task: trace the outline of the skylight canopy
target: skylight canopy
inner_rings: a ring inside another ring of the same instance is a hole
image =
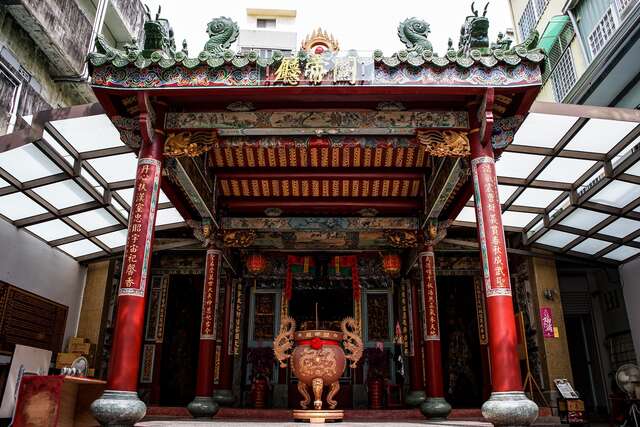
[[[22,227],[30,233],[78,260],[84,260],[121,251],[126,241],[126,232],[137,164],[136,154],[120,140],[119,133],[105,114],[92,114],[86,116],[65,118],[40,124],[42,137],[34,142],[0,153],[0,216],[18,227]],[[170,228],[184,226],[184,220],[161,190],[157,227]]]
[[[496,164],[503,215],[503,223],[507,229],[521,231],[525,245],[585,258],[613,262],[626,262],[640,254],[640,111],[615,108],[554,104],[536,102],[515,135],[511,144],[505,148]],[[456,219],[456,223],[467,226],[475,220],[472,198]]]

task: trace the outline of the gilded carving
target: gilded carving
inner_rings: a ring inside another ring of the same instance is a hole
[[[174,133],[170,133],[165,142],[164,151],[164,155],[170,157],[181,157],[185,156],[190,157],[196,157],[204,153],[210,149],[212,145],[217,142],[217,135],[213,132],[197,132],[183,131],[185,132]]]
[[[256,236],[255,231],[251,230],[236,230],[232,231],[225,231],[224,233],[223,242],[225,247],[233,247],[242,248],[250,246],[255,240]]]
[[[280,331],[273,343],[275,358],[279,361],[281,369],[286,367],[286,362],[291,356],[290,352],[293,347],[294,334],[296,325],[295,320],[288,316],[285,316],[282,321]]]
[[[437,157],[464,157],[470,155],[470,151],[469,140],[466,132],[450,130],[419,130],[416,135],[418,143],[424,146],[429,155]]]
[[[358,322],[352,317],[347,317],[341,321],[341,329],[343,333],[343,346],[345,350],[345,357],[351,361],[351,368],[357,368],[357,363],[360,359],[363,353],[363,342],[359,332]]]
[[[416,233],[412,231],[396,230],[385,230],[384,235],[388,242],[393,246],[398,248],[402,248],[417,247],[417,237]]]

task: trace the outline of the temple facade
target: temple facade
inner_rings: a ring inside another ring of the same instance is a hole
[[[632,144],[640,134],[640,115],[631,110],[592,109],[535,102],[544,82],[546,55],[534,30],[519,44],[502,35],[490,41],[486,12],[472,6],[455,44],[450,38],[447,52],[438,56],[429,39],[430,25],[419,17],[400,21],[396,34],[404,48],[390,55],[376,49],[372,54],[351,50],[324,29],[312,30],[295,50],[258,52],[231,17],[212,18],[205,29],[209,39],[201,50],[178,45],[168,19],[147,10],[142,41],[118,44],[99,34],[87,62],[95,103],[36,114],[28,125],[0,139],[0,171],[12,188],[0,187],[0,215],[86,265],[86,278],[75,332],[101,388],[89,408],[101,425],[134,425],[146,416],[241,417],[248,408],[257,419],[277,409],[294,409],[293,419],[342,419],[342,410],[398,410],[398,417],[440,419],[472,415],[500,426],[530,426],[540,417],[554,423],[567,409],[562,385],[574,383],[586,408],[576,412],[610,413],[614,370],[636,360],[616,267],[640,254],[640,230],[618,237],[605,231],[620,219],[635,221],[640,192],[616,210],[588,198],[612,182],[637,183],[632,167],[640,155]],[[0,342],[0,351],[22,343],[61,352],[67,338],[61,306],[41,301],[42,311],[59,310],[45,339],[32,332]],[[22,158],[8,156],[28,147],[42,153],[52,176],[22,181],[12,178],[11,167]],[[597,136],[603,122],[618,139],[606,154],[571,147],[585,129]],[[37,189],[67,180],[89,195],[76,204],[58,206]],[[46,206],[50,211],[12,217],[1,202],[15,193]],[[597,175],[593,186],[575,185],[557,172],[574,166],[546,167],[559,160],[592,162],[573,179],[583,183]],[[610,216],[592,230],[568,220],[587,210]],[[56,220],[78,233],[41,235]],[[86,120],[97,141],[89,150],[86,135],[73,120]],[[584,311],[609,319],[595,325]],[[251,15],[265,22],[265,11],[251,9]],[[0,297],[14,291],[3,281]],[[2,306],[15,311],[9,298],[0,299]],[[588,382],[575,369],[589,369]],[[583,247],[594,239],[606,246]]]

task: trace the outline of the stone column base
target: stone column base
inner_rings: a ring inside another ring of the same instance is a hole
[[[538,418],[538,406],[532,401],[528,399],[522,390],[512,392],[493,392],[490,396],[489,400],[484,403],[482,407],[482,416],[496,426],[502,426],[521,427],[530,426]]]
[[[219,405],[214,401],[212,397],[208,396],[196,396],[193,401],[188,404],[187,408],[192,416],[196,418],[209,417],[213,417],[217,413],[219,409]]]
[[[222,406],[231,406],[235,402],[235,398],[232,390],[220,389],[215,389],[213,393],[213,400]]]
[[[443,420],[447,418],[450,413],[452,409],[451,405],[442,397],[428,397],[420,406],[420,410],[423,415],[428,418],[432,420]]]
[[[90,408],[93,415],[102,426],[117,427],[129,427],[133,425],[144,417],[146,413],[146,405],[139,398],[137,392],[110,390],[105,390],[102,396],[91,404]]]
[[[407,394],[405,398],[405,402],[408,406],[415,407],[419,406],[420,405],[424,402],[426,398],[426,394],[424,390],[412,390]]]

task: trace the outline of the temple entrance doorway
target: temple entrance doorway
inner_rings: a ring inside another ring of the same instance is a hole
[[[200,308],[202,304],[203,276],[199,275],[172,275],[169,284],[166,313],[164,341],[161,359],[160,380],[161,384],[160,405],[173,407],[186,406],[193,398],[195,390],[197,372],[199,339],[200,323]]]
[[[443,376],[444,388],[447,400],[454,408],[476,408],[482,405],[483,399],[483,387],[485,379],[483,365],[482,349],[479,341],[473,278],[468,276],[439,276],[437,279],[441,334]]]

